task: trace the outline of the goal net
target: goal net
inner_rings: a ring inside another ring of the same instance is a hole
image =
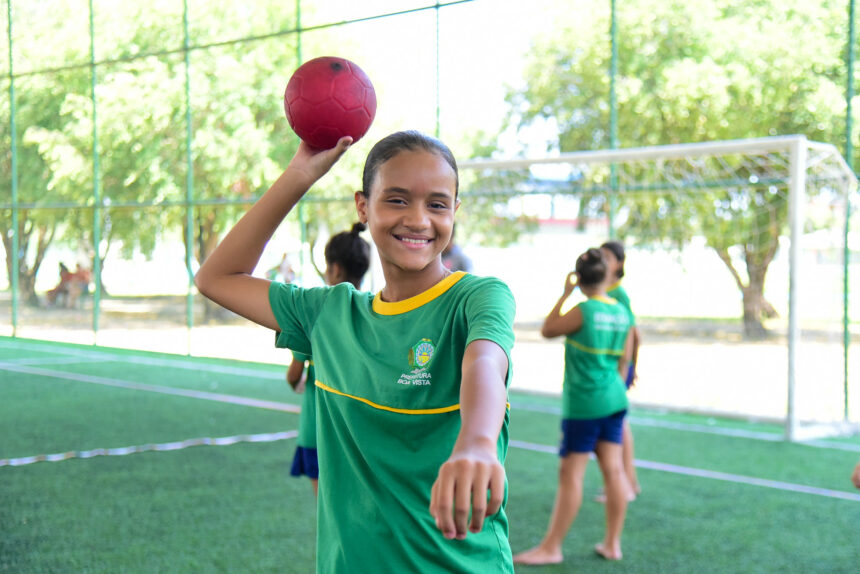
[[[790,441],[856,431],[860,413],[860,388],[851,390],[849,367],[860,364],[857,320],[860,306],[848,297],[853,282],[856,290],[860,260],[850,252],[860,246],[860,231],[849,216],[857,179],[835,147],[795,135],[755,139],[569,153],[534,159],[482,159],[461,163],[461,185],[468,214],[468,202],[492,202],[499,225],[511,217],[530,217],[541,231],[530,235],[531,254],[508,262],[518,268],[513,287],[518,303],[518,322],[537,324],[561,292],[561,281],[581,251],[613,236],[623,241],[628,248],[625,283],[644,338],[638,366],[639,383],[630,393],[635,404],[779,421]],[[542,365],[525,365],[525,372],[537,375]]]

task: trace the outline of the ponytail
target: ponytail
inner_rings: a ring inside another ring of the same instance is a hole
[[[600,249],[596,248],[590,248],[578,257],[576,262],[575,269],[579,279],[579,285],[588,286],[596,285],[604,281],[607,271],[607,266],[606,261]]]
[[[362,280],[370,265],[370,246],[359,234],[366,229],[365,223],[357,222],[352,226],[351,230],[338,233],[331,238],[325,248],[325,257],[327,265],[339,264],[345,272],[347,281],[359,288]]]

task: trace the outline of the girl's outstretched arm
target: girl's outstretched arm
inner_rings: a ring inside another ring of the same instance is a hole
[[[465,539],[467,530],[476,533],[482,529],[485,516],[495,514],[500,509],[504,495],[505,472],[497,453],[497,441],[505,416],[507,397],[505,382],[508,370],[508,357],[500,346],[490,340],[475,340],[466,347],[463,362],[460,395],[461,428],[450,457],[440,468],[438,476],[432,488],[430,510],[444,536],[449,539]],[[472,518],[468,520],[471,509]]]
[[[250,276],[261,256],[266,244],[282,221],[311,186],[328,171],[352,143],[352,137],[342,137],[335,148],[322,151],[315,150],[302,142],[286,170],[269,189],[234,226],[213,252],[202,264],[195,277],[195,283],[201,293],[222,306],[259,324],[275,330],[280,330],[267,298],[270,281]]]

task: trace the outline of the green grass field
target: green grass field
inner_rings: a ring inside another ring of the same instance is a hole
[[[299,399],[283,382],[283,367],[0,338],[0,571],[22,573],[313,572],[315,507],[308,482],[287,476],[296,442],[286,439],[81,458],[80,451],[168,443],[196,438],[270,434],[297,429]],[[603,509],[590,499],[600,485],[596,465],[588,469],[586,501],[565,545],[566,562],[558,567],[518,568],[519,572],[754,573],[785,572],[857,574],[860,563],[860,491],[852,488],[848,476],[860,457],[860,438],[820,441],[812,445],[782,443],[780,427],[635,409],[631,411],[643,495],[629,507],[624,536],[624,561],[610,564],[595,557],[590,549],[603,535]],[[537,542],[546,527],[557,481],[558,401],[551,397],[512,393],[511,445],[507,462],[511,543],[515,553]],[[77,451],[69,460],[30,462],[25,457]],[[237,403],[237,397],[270,401],[256,407]],[[357,565],[354,572],[383,572],[376,565]]]

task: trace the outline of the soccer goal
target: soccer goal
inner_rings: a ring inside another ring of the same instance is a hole
[[[628,277],[624,280],[640,322],[658,334],[650,345],[646,338],[641,357],[642,403],[775,420],[785,424],[785,437],[793,441],[858,431],[860,419],[860,387],[851,392],[849,365],[860,365],[859,345],[851,336],[857,337],[858,304],[849,299],[851,279],[857,284],[858,259],[851,259],[851,247],[860,248],[860,231],[850,216],[857,184],[855,175],[834,146],[807,140],[803,135],[570,153],[531,159],[478,159],[460,164],[464,201],[492,201],[499,215],[529,215],[543,222],[555,222],[555,234],[582,234],[597,241],[614,235],[628,245]],[[558,264],[571,267],[576,253],[559,253]],[[682,276],[668,270],[670,264],[683,270]]]

